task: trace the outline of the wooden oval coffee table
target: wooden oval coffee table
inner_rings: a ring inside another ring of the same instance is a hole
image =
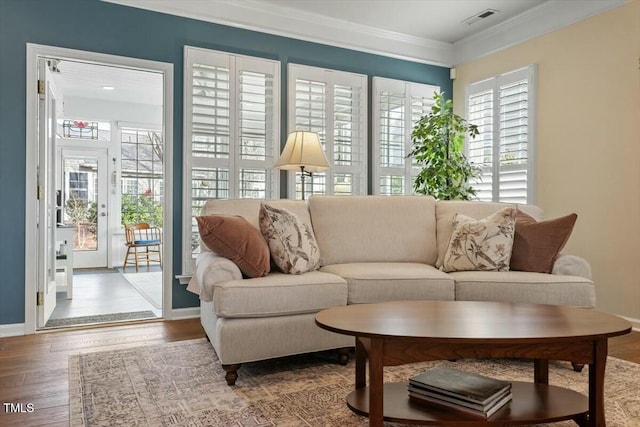
[[[630,323],[618,317],[590,309],[563,306],[461,301],[400,301],[372,304],[357,304],[326,309],[316,314],[316,322],[320,327],[338,333],[355,336],[355,389],[347,398],[347,404],[356,413],[369,416],[369,426],[383,426],[383,420],[413,424],[463,426],[493,425],[498,426],[546,423],[572,419],[581,426],[605,426],[603,394],[608,338],[631,332]],[[513,382],[513,401],[486,420],[409,401],[406,383],[383,384],[383,367],[430,360],[447,360],[464,358],[532,358],[534,365],[533,383]],[[548,384],[548,360],[562,360],[589,365],[589,396]],[[365,378],[367,360],[369,364],[369,387]]]

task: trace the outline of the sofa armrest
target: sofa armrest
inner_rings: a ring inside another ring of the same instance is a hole
[[[219,282],[242,279],[242,274],[237,265],[228,259],[209,251],[203,251],[197,256],[195,271],[187,287],[188,290],[199,295],[201,300],[211,302],[213,298],[214,285]]]
[[[574,255],[570,255],[560,254],[555,261],[552,270],[552,274],[577,276],[586,278],[590,280],[592,279],[591,268],[589,263],[584,258]]]

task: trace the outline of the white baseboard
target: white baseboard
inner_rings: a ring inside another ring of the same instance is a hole
[[[5,337],[20,336],[25,335],[25,326],[24,322],[19,324],[10,324],[0,325],[0,338]]]
[[[200,317],[200,307],[188,307],[190,308],[172,309],[168,316],[164,316],[166,320],[175,320],[192,318],[196,318]]]

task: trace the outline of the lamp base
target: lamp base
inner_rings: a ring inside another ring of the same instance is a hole
[[[301,199],[305,201],[305,181],[307,176],[312,178],[312,173],[307,171],[305,171],[305,166],[300,166],[301,174]]]

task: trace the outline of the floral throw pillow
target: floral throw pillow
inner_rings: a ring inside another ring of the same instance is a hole
[[[288,210],[277,208],[262,202],[259,214],[259,221],[260,229],[269,246],[272,260],[281,271],[288,274],[299,274],[317,269],[320,264],[320,255],[319,248],[312,229],[294,214]]]
[[[508,271],[509,269],[514,238],[515,222],[517,207],[507,207],[487,217],[479,220],[459,214],[455,215],[453,222],[453,231],[444,258],[443,264],[441,269],[446,272],[461,271]]]

